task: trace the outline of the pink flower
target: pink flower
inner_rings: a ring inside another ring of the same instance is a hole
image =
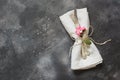
[[[87,29],[84,27],[83,27],[80,26],[76,27],[76,32],[75,32],[78,36],[82,35],[80,34],[83,33],[84,29],[85,30]]]

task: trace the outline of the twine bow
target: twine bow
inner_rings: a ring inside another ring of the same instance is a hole
[[[81,44],[77,43],[79,44],[74,45],[70,48],[70,52],[69,55],[71,52],[73,47],[77,45],[82,45],[81,46],[81,54],[83,59],[86,59],[87,57],[88,55],[89,57],[90,53],[88,50],[90,48],[91,42],[92,40],[95,44],[102,45],[103,45],[112,40],[110,39],[109,39],[101,43],[97,42],[91,37],[94,31],[93,32],[93,27],[91,26],[90,25],[91,31],[90,35],[89,32],[89,28],[88,31],[85,27],[81,27],[78,21],[76,9],[74,10],[74,14],[71,15],[71,17],[76,27],[76,32],[74,33],[73,34],[77,33],[75,34],[79,36],[80,37],[76,40],[81,41],[82,41]],[[72,37],[72,39],[73,39],[73,38]],[[75,39],[74,38],[74,40],[75,40]]]

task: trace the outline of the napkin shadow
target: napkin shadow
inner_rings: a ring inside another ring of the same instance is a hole
[[[79,75],[84,73],[92,71],[101,70],[103,68],[103,64],[100,64],[95,67],[90,69],[82,70],[75,70],[71,71],[76,75]]]

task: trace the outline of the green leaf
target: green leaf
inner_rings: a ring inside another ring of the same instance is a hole
[[[87,39],[84,39],[84,42],[88,45],[92,44],[91,43],[91,40],[89,38],[85,38]]]

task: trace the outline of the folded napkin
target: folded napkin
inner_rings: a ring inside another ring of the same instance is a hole
[[[89,48],[88,49],[89,53],[88,53],[89,55],[86,59],[82,58],[81,51],[82,44],[81,46],[82,41],[79,37],[79,36],[75,34],[75,29],[76,31],[75,25],[73,21],[70,16],[70,15],[74,13],[74,10],[72,10],[68,12],[61,16],[60,15],[60,19],[62,23],[64,26],[64,27],[70,36],[75,39],[75,41],[72,48],[71,57],[71,69],[73,70],[84,69],[88,69],[94,67],[99,64],[102,63],[103,60],[97,48],[92,41],[90,42],[92,42]],[[78,21],[80,25],[85,27],[87,30],[88,32],[89,30],[90,25],[89,20],[89,18],[87,10],[87,8],[83,8],[81,9],[77,9],[77,13]]]

